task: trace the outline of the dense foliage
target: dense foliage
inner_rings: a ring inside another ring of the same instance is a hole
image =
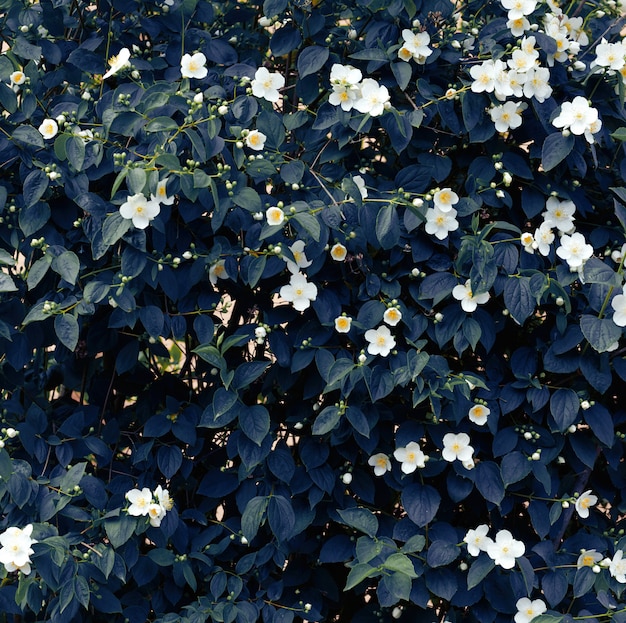
[[[264,0],[97,0],[0,0],[2,51],[0,58],[0,447],[0,620],[64,622],[290,623],[295,619],[362,623],[387,619],[489,623],[626,620],[624,551],[626,394],[624,257],[626,253],[625,60],[621,6],[613,0],[559,3],[555,0]]]

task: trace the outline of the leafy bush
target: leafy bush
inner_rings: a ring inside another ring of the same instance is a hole
[[[493,622],[626,621],[622,598],[626,577],[624,434],[626,289],[622,290],[626,224],[625,92],[626,66],[619,1],[581,2],[402,0],[129,1],[1,0],[3,48],[0,60],[0,361],[2,428],[0,459],[2,620],[74,621],[291,623],[294,619],[364,623],[383,619]]]

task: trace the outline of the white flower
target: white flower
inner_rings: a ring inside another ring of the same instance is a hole
[[[496,74],[505,67],[502,61],[489,59],[489,60],[483,62],[479,65],[474,65],[470,70],[470,74],[474,81],[471,86],[471,90],[476,93],[485,92],[489,93],[494,91],[495,87]]]
[[[26,76],[23,71],[19,70],[15,71],[10,74],[10,81],[12,85],[21,85],[25,82],[26,78]]]
[[[452,293],[453,297],[461,302],[461,306],[463,310],[469,313],[475,311],[478,305],[486,303],[490,299],[490,294],[486,292],[476,295],[473,294],[471,287],[471,280],[469,279],[463,284],[459,284],[453,288]]]
[[[550,196],[546,202],[546,210],[542,215],[544,219],[544,223],[551,227],[555,227],[563,233],[571,233],[574,229],[574,215],[576,208],[575,204],[571,201],[560,201],[555,197]]]
[[[331,66],[330,79],[331,85],[334,87],[339,87],[343,88],[358,85],[362,79],[362,71],[350,65],[343,65],[335,63]]]
[[[552,88],[550,85],[550,69],[536,66],[529,69],[526,74],[523,86],[523,96],[529,99],[533,97],[540,103],[544,102],[552,93]]]
[[[443,211],[437,207],[426,209],[425,219],[426,218],[425,230],[428,234],[433,235],[440,240],[447,238],[449,233],[458,229],[459,224],[456,219],[457,211],[453,208]]]
[[[394,458],[400,462],[401,462],[401,471],[406,474],[413,473],[418,467],[423,468],[425,467],[426,457],[417,442],[410,442],[404,447],[397,448],[394,452]]]
[[[588,567],[592,567],[598,563],[603,560],[603,555],[599,552],[594,549],[588,550],[581,550],[581,553],[578,558],[576,564],[577,568]]]
[[[31,565],[30,555],[35,553],[31,546],[39,541],[31,538],[33,528],[32,524],[28,524],[25,528],[21,529],[17,527],[10,527],[0,535],[0,561],[5,567],[8,572],[20,571],[27,576],[31,571]]]
[[[587,243],[583,235],[577,232],[570,236],[565,233],[561,238],[560,245],[556,250],[556,254],[562,259],[566,261],[572,270],[581,270],[584,262],[593,255],[593,247]]]
[[[365,338],[369,343],[367,348],[367,352],[372,355],[380,355],[383,357],[387,357],[396,344],[395,340],[387,326],[382,325],[375,329],[370,329],[365,332]]]
[[[497,131],[502,133],[507,132],[511,129],[517,128],[522,125],[521,106],[517,103],[512,101],[508,101],[502,105],[492,107],[489,111],[490,116],[494,124]]]
[[[434,51],[428,47],[430,40],[429,33],[425,31],[414,33],[408,29],[404,29],[402,32],[403,44],[401,49],[398,53],[399,58],[403,60],[408,60],[412,57],[418,64],[424,64],[426,60]]]
[[[587,518],[589,515],[589,508],[595,505],[598,501],[597,495],[593,495],[591,489],[584,492],[576,499],[575,506],[576,511],[581,518]]]
[[[347,248],[340,243],[336,243],[331,247],[330,252],[332,259],[336,261],[342,261],[346,258],[347,252]]]
[[[385,310],[383,317],[383,320],[387,325],[392,326],[396,326],[400,322],[402,318],[402,314],[400,310],[396,307],[390,307]]]
[[[335,318],[334,322],[335,330],[339,333],[348,333],[351,328],[352,319],[350,316],[342,315]]]
[[[209,271],[209,279],[212,285],[216,287],[218,279],[228,279],[229,277],[225,267],[225,259],[220,259],[215,263],[210,266]]]
[[[442,451],[442,458],[448,462],[452,462],[458,460],[462,462],[472,461],[474,449],[470,444],[470,437],[465,433],[447,433],[443,438],[444,447]]]
[[[267,332],[266,328],[262,326],[257,326],[254,331],[255,335],[255,340],[257,344],[263,344],[265,340],[267,333]]]
[[[535,230],[533,247],[537,249],[541,255],[548,256],[550,252],[550,246],[555,239],[555,235],[550,225],[544,222],[540,227]]]
[[[481,524],[475,529],[469,529],[463,540],[467,545],[468,553],[472,556],[478,556],[481,551],[487,552],[487,547],[493,543],[492,539],[487,536],[489,528],[486,524]]]
[[[598,110],[590,106],[588,100],[581,96],[577,96],[570,102],[564,102],[561,106],[560,114],[552,121],[552,125],[558,128],[569,129],[572,134],[577,135],[583,135],[598,118]]]
[[[531,15],[535,10],[537,4],[537,0],[501,0],[502,7],[508,11],[508,19],[516,19],[523,16]]]
[[[359,112],[369,114],[373,117],[382,115],[385,109],[385,104],[389,101],[390,97],[388,90],[384,85],[379,85],[374,79],[366,78],[361,84],[359,99],[354,102],[354,106]]]
[[[168,490],[161,487],[159,484],[154,491],[154,496],[165,511],[170,511],[173,507],[173,501],[169,494]]]
[[[490,413],[490,409],[482,404],[477,404],[469,409],[468,415],[469,419],[474,423],[480,426],[482,426],[486,424]]]
[[[154,527],[159,527],[166,513],[161,505],[154,502],[148,505],[147,516],[148,514],[150,525]]]
[[[510,59],[506,62],[509,68],[518,72],[519,73],[525,73],[535,66],[535,62],[538,57],[538,52],[531,47],[530,51],[522,49],[514,50]]]
[[[296,240],[289,248],[293,255],[294,261],[290,260],[285,255],[281,256],[287,265],[287,269],[293,274],[300,272],[300,269],[309,267],[313,262],[306,257],[305,248],[305,242],[302,240]]]
[[[285,79],[280,73],[270,73],[266,67],[259,67],[255,73],[255,76],[251,83],[252,92],[255,97],[263,98],[271,102],[277,102],[280,98],[279,89],[285,85]]]
[[[116,56],[112,56],[108,61],[109,69],[102,77],[103,80],[115,74],[130,64],[129,62],[130,58],[130,50],[127,48],[122,48]]]
[[[524,250],[528,253],[533,254],[534,250],[534,245],[535,241],[532,233],[529,232],[525,232],[521,234],[520,240],[523,246]]]
[[[273,226],[280,225],[284,222],[285,216],[285,212],[280,208],[275,206],[267,209],[265,214],[268,225]]]
[[[374,468],[374,474],[377,476],[383,476],[386,472],[391,470],[391,463],[388,456],[383,453],[378,453],[371,456],[368,460],[368,464]]]
[[[541,599],[531,600],[527,597],[523,597],[516,602],[517,612],[514,617],[514,623],[530,623],[533,619],[547,611],[547,604]]]
[[[514,37],[519,37],[523,35],[525,31],[529,29],[531,25],[528,19],[524,16],[518,18],[512,19],[508,19],[506,26],[511,32]]]
[[[39,131],[45,139],[50,139],[54,137],[58,132],[58,124],[54,119],[48,118],[41,123],[38,129]]]
[[[600,44],[596,45],[595,52],[597,56],[592,66],[595,65],[603,67],[606,67],[611,70],[618,71],[622,69],[626,63],[626,47],[623,41],[613,43],[609,43],[603,38]]]
[[[614,297],[611,302],[611,305],[614,310],[613,318],[613,322],[618,326],[622,327],[626,326],[626,286],[623,286],[622,293]]]
[[[143,516],[147,515],[149,511],[149,507],[153,502],[153,495],[149,488],[145,487],[142,489],[132,489],[125,494],[126,499],[131,503],[127,510],[128,514],[134,516]]]
[[[453,209],[452,206],[459,202],[459,196],[450,188],[444,188],[434,193],[433,198],[434,207],[439,209],[442,212],[448,212]]]
[[[245,138],[246,145],[250,148],[256,151],[259,151],[263,149],[267,136],[263,133],[257,130],[251,130]]]
[[[523,542],[514,539],[511,533],[507,530],[500,530],[496,535],[495,540],[487,549],[487,553],[492,560],[498,565],[505,569],[510,569],[514,567],[515,563],[515,559],[523,555],[525,551],[525,546]]]
[[[317,286],[313,283],[307,282],[306,276],[301,273],[291,275],[289,284],[281,287],[280,292],[280,297],[287,301],[292,303],[293,307],[298,311],[303,311],[309,307],[311,302],[317,298]]]
[[[152,194],[151,197],[152,200],[164,205],[172,205],[175,200],[175,196],[168,196],[167,191],[167,185],[168,179],[167,177],[157,183],[156,194]]]
[[[186,78],[196,78],[201,79],[206,77],[208,73],[206,65],[207,60],[205,55],[201,52],[197,52],[192,55],[188,54],[184,54],[181,60],[181,75]]]
[[[160,214],[160,207],[159,202],[154,199],[148,200],[142,193],[138,193],[128,197],[126,202],[121,205],[119,210],[122,217],[126,219],[131,219],[134,226],[139,229],[144,229],[149,225],[150,221]]]
[[[626,583],[626,559],[623,558],[623,550],[618,550],[610,561],[609,564],[609,569],[610,575],[616,579],[620,583]]]

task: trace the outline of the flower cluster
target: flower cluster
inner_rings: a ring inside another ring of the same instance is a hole
[[[31,570],[31,562],[30,555],[35,553],[31,546],[39,541],[32,538],[33,524],[28,524],[25,528],[11,527],[4,531],[0,536],[0,561],[5,567],[8,572],[19,571],[26,575],[30,574]]]
[[[150,525],[154,527],[159,527],[167,512],[173,508],[173,500],[170,498],[169,491],[158,485],[154,491],[146,487],[140,489],[133,489],[125,493],[125,498],[131,504],[125,511],[132,516],[148,516]]]
[[[482,552],[486,552],[489,557],[493,560],[495,564],[505,569],[512,569],[515,565],[516,559],[524,555],[525,550],[525,546],[523,542],[515,539],[510,531],[505,529],[497,532],[493,540],[488,535],[489,527],[485,524],[481,524],[475,529],[470,529],[466,534],[463,540],[467,545],[468,553],[472,556],[476,557]]]
[[[382,115],[389,104],[390,96],[388,89],[383,85],[379,85],[377,81],[371,78],[364,78],[360,70],[350,65],[334,64],[331,69],[330,76],[332,91],[329,97],[329,102],[335,106],[340,106],[345,111],[356,110],[374,117]]]

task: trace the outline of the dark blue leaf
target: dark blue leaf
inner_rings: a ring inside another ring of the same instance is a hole
[[[439,507],[441,500],[440,496],[436,489],[429,485],[422,485],[415,483],[407,486],[402,492],[401,496],[402,504],[411,520],[420,527],[423,527],[431,521],[435,516]]]
[[[577,394],[572,389],[557,389],[552,395],[550,399],[550,412],[555,421],[560,432],[565,432],[571,424],[577,421],[580,404]]]

